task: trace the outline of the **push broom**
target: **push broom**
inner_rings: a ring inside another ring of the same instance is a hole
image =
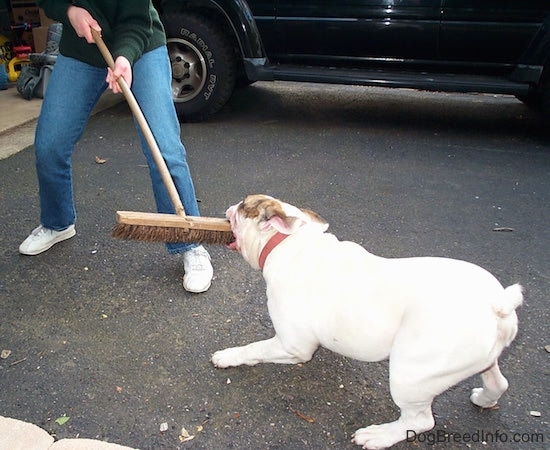
[[[117,82],[146,140],[175,210],[175,214],[151,213],[127,211],[117,211],[116,215],[117,223],[113,229],[112,234],[114,238],[153,242],[182,242],[220,244],[229,244],[234,240],[229,221],[221,218],[187,216],[172,178],[151,130],[134,96],[123,77],[119,77]],[[91,28],[94,40],[109,67],[114,70],[114,61],[112,56],[98,32]]]

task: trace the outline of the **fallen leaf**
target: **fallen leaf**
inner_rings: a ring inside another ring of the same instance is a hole
[[[185,442],[194,439],[195,436],[194,435],[190,435],[188,431],[187,431],[185,427],[182,427],[179,437],[180,442]]]
[[[99,156],[95,156],[95,162],[98,164],[103,164],[108,160],[106,159],[100,158]]]
[[[312,424],[316,421],[314,419],[310,417],[303,414],[291,407],[290,406],[290,410],[297,415],[297,416],[311,424]]]
[[[64,425],[70,418],[69,416],[65,416],[65,415],[56,419],[55,422],[56,423],[59,425]]]

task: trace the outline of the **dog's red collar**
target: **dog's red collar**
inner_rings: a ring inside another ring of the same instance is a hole
[[[273,235],[261,251],[259,259],[259,264],[260,270],[263,270],[264,265],[266,260],[268,256],[275,247],[285,239],[289,236],[289,235],[278,232],[274,235]]]

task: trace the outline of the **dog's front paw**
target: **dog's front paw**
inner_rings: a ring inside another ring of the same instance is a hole
[[[242,363],[239,356],[241,352],[239,347],[235,347],[215,352],[212,356],[211,360],[214,365],[218,368],[226,368],[241,365]]]
[[[404,436],[399,436],[395,433],[395,429],[392,425],[396,422],[379,425],[372,425],[368,427],[359,429],[353,435],[352,443],[362,446],[363,449],[376,450],[385,449],[404,439]]]

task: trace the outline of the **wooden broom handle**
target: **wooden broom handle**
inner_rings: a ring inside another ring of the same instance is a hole
[[[158,146],[151,130],[141,109],[128,85],[123,77],[118,77],[117,82],[145,138],[168,193],[177,215],[185,217],[185,211],[178,193],[165,161]],[[115,65],[114,60],[111,54],[99,33],[95,29],[91,28],[91,32],[96,44],[99,49],[109,68],[113,70]]]

